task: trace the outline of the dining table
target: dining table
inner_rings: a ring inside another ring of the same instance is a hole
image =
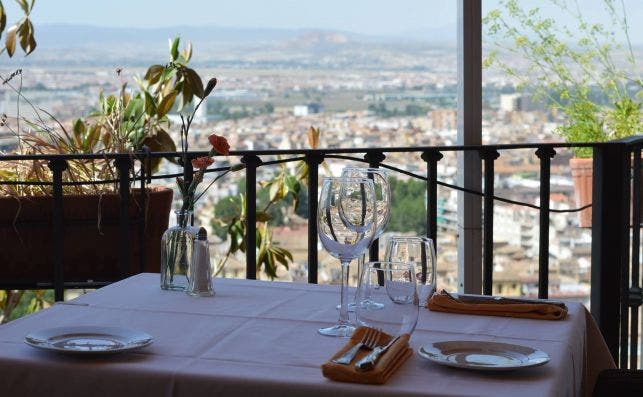
[[[565,319],[556,321],[434,312],[420,306],[418,322],[409,342],[414,353],[384,385],[337,382],[323,377],[321,367],[348,339],[320,335],[316,330],[337,321],[338,286],[240,279],[214,278],[215,295],[211,297],[194,297],[182,292],[163,290],[159,287],[159,274],[141,273],[0,326],[0,396],[262,396],[417,396],[581,396],[590,394],[597,374],[600,370],[613,367],[614,363],[596,325],[582,303],[567,302],[568,314]],[[485,371],[445,366],[423,358],[417,352],[422,346],[439,341],[487,341],[527,346],[545,352],[551,359],[545,365],[504,371]],[[25,343],[25,335],[54,327],[75,327],[79,326],[120,327],[144,332],[152,336],[154,342],[140,349],[113,354],[73,355],[38,349]]]

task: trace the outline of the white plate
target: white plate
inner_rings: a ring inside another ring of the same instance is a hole
[[[538,366],[546,363],[551,359],[545,352],[525,346],[503,343],[479,341],[446,341],[437,342],[423,346],[418,350],[420,356],[440,364],[454,367],[479,370],[498,371]]]
[[[61,327],[45,329],[28,334],[25,338],[25,343],[31,346],[45,350],[78,355],[94,355],[111,354],[140,348],[151,344],[153,340],[151,336],[140,331],[116,327],[86,326],[76,326],[72,327]]]

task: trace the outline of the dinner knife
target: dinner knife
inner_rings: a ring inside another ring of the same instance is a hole
[[[398,335],[390,340],[387,344],[383,346],[379,346],[373,349],[373,351],[356,363],[355,368],[360,371],[366,371],[370,370],[374,368],[377,361],[395,342],[399,339],[401,335]]]
[[[510,298],[498,296],[477,295],[471,294],[446,293],[451,297],[464,303],[481,303],[490,302],[505,303],[528,304],[532,304],[545,303],[554,305],[558,306],[562,308],[566,308],[565,303],[560,301],[548,300],[541,299],[535,300],[516,298]]]

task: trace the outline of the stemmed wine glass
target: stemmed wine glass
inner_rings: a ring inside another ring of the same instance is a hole
[[[377,239],[382,234],[390,219],[391,197],[390,189],[388,181],[388,173],[385,169],[375,168],[345,167],[342,172],[342,177],[355,177],[366,178],[372,180],[375,188],[376,212],[376,231],[373,240]],[[363,268],[365,259],[366,252],[358,257],[358,266],[357,270],[358,280],[358,285],[361,278],[361,272]],[[350,302],[348,306],[349,313],[355,311],[355,302]]]
[[[421,236],[392,236],[388,241],[386,251],[384,257],[386,261],[394,261],[414,264],[417,272],[416,275],[420,305],[425,307],[428,300],[435,289],[436,267],[436,257],[434,245],[432,239]]]
[[[358,324],[382,330],[390,335],[395,336],[405,333],[411,334],[416,326],[419,312],[418,305],[418,299],[415,276],[415,265],[407,263],[382,261],[384,262],[368,262],[363,270],[356,300],[356,315]]]
[[[347,307],[348,277],[349,262],[364,252],[372,242],[376,230],[375,201],[375,188],[372,180],[365,178],[324,178],[318,208],[318,233],[322,244],[329,253],[340,260],[342,269],[340,309],[338,324],[318,330],[322,335],[347,337],[351,335],[354,330],[354,326],[350,324]]]

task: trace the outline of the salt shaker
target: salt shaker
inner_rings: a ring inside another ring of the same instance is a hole
[[[210,264],[209,247],[207,236],[207,232],[202,226],[198,232],[196,241],[194,239],[193,256],[193,260],[190,264],[190,277],[187,291],[188,295],[205,297],[206,296],[214,296],[214,291],[212,281]]]

